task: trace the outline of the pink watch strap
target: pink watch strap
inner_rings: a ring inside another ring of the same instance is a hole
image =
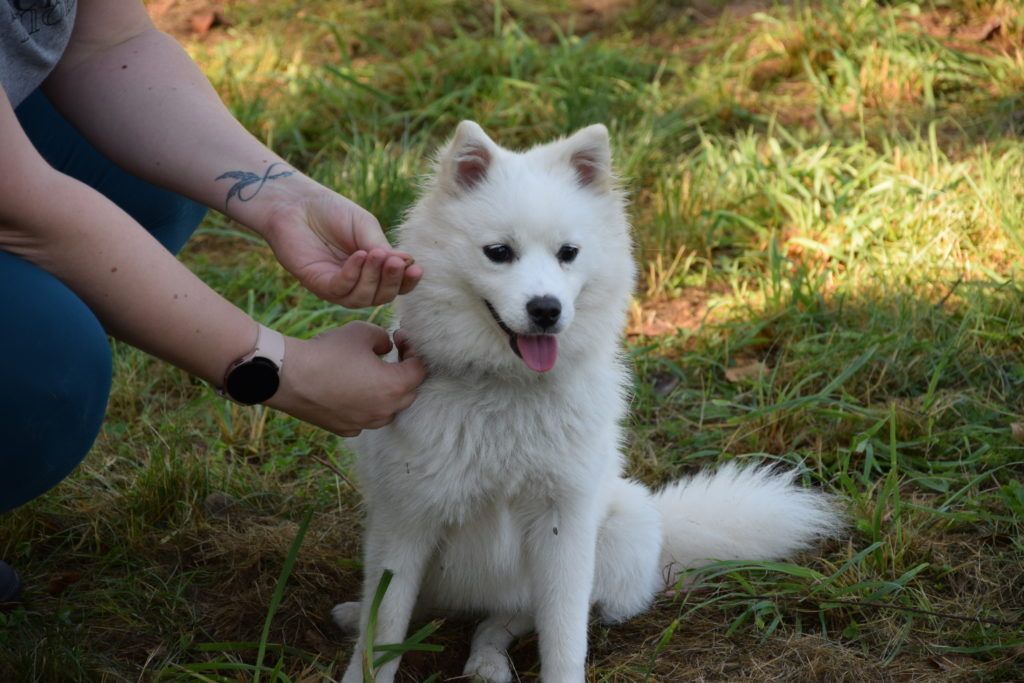
[[[258,327],[258,332],[255,349],[242,360],[245,361],[257,356],[266,358],[272,361],[277,366],[279,370],[283,367],[285,352],[285,339],[282,334],[261,324]]]

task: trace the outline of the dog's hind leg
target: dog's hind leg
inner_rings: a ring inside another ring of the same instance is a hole
[[[506,615],[489,616],[477,628],[473,638],[470,655],[464,669],[464,675],[481,679],[487,683],[510,683],[513,679],[513,673],[506,651],[515,639],[532,631],[534,624],[532,616],[524,614]]]
[[[365,536],[365,557],[363,595],[360,605],[359,634],[349,665],[343,678],[343,683],[361,683],[364,679],[364,663],[367,631],[373,600],[385,570],[393,574],[376,614],[375,644],[397,644],[404,640],[416,603],[425,568],[435,549],[438,529],[408,523],[404,520],[375,520],[372,512]],[[389,683],[394,680],[400,661],[395,659],[384,664],[375,670],[373,680],[379,683]]]
[[[624,621],[648,608],[662,582],[659,561],[662,539],[662,522],[660,513],[654,506],[650,492],[643,485],[620,478],[613,484],[607,514],[598,532],[593,600],[603,621],[612,623]]]

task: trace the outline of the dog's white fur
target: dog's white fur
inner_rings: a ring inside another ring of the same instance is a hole
[[[657,494],[623,477],[622,428],[630,379],[619,344],[635,275],[625,203],[612,177],[608,134],[603,125],[590,126],[565,139],[518,153],[499,148],[474,122],[463,122],[439,156],[436,172],[401,229],[400,248],[414,254],[426,273],[419,287],[397,303],[398,317],[430,371],[415,403],[387,428],[367,432],[350,442],[360,456],[357,467],[368,505],[362,603],[343,603],[333,610],[337,623],[360,633],[344,683],[361,681],[369,606],[385,568],[395,574],[377,615],[375,643],[402,642],[413,614],[453,611],[486,615],[474,638],[466,672],[492,682],[513,680],[505,651],[514,637],[537,629],[544,682],[555,683],[584,681],[588,612],[594,604],[603,620],[623,621],[645,609],[657,593],[673,583],[680,569],[715,559],[768,559],[786,556],[836,528],[838,518],[826,497],[794,486],[792,475],[729,465],[672,485]],[[557,362],[549,372],[535,372],[520,359],[487,306],[516,334],[534,333],[526,302],[542,295],[560,300]],[[495,264],[484,255],[483,246],[501,243],[513,247],[515,261]],[[575,260],[562,264],[556,255],[564,244],[580,248]],[[393,680],[398,660],[380,667],[376,681]]]

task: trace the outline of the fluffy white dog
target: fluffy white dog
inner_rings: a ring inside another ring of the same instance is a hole
[[[439,155],[436,172],[401,229],[400,248],[414,254],[425,271],[419,287],[396,303],[400,323],[430,370],[416,402],[390,425],[352,440],[368,510],[363,601],[339,604],[332,613],[340,626],[360,632],[344,683],[361,682],[370,604],[385,568],[395,574],[377,615],[374,643],[402,642],[413,614],[460,611],[485,616],[474,637],[465,672],[494,683],[513,679],[505,650],[516,636],[537,630],[544,682],[581,682],[585,677],[588,614],[593,604],[604,621],[622,621],[639,613],[686,568],[714,559],[771,559],[785,556],[836,530],[839,518],[825,496],[793,486],[793,475],[729,466],[682,481],[656,493],[623,477],[622,426],[630,380],[620,343],[635,274],[624,198],[613,180],[607,128],[594,124],[565,139],[518,153],[501,148],[475,123],[466,121]],[[376,681],[393,681],[399,666],[396,659],[377,670]]]

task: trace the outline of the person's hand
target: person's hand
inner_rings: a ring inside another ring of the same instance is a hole
[[[422,270],[409,255],[391,248],[374,216],[353,202],[319,185],[315,185],[308,193],[287,199],[272,210],[265,229],[261,231],[281,264],[299,280],[302,285],[322,299],[351,308],[359,308],[384,304],[414,288],[422,275]]]
[[[397,413],[411,405],[415,398],[415,391],[427,375],[424,365],[412,352],[407,341],[400,331],[395,333],[399,354],[399,362],[386,362],[379,357],[392,349],[392,343],[385,329],[366,323],[354,322],[326,332],[308,341],[286,337],[286,350],[280,388],[266,404],[305,421],[346,437],[355,436],[363,429],[379,428],[393,421]]]

